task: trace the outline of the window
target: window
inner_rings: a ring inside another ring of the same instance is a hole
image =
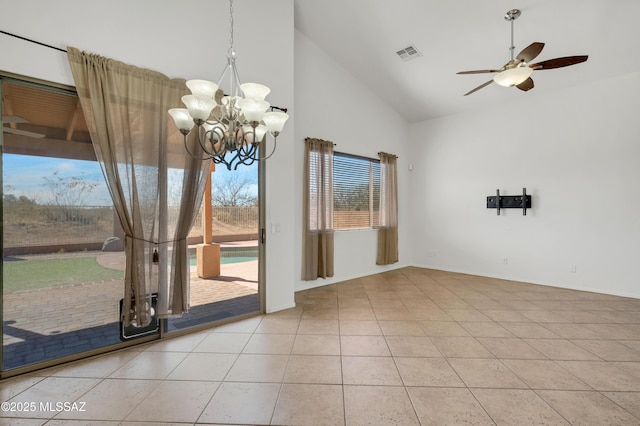
[[[380,164],[378,160],[341,153],[335,153],[333,164],[334,217],[333,218],[334,229],[338,230],[371,228],[378,227],[380,182]]]

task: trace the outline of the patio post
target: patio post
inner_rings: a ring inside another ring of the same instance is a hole
[[[211,168],[207,177],[202,206],[203,209],[202,216],[203,243],[196,246],[197,269],[199,278],[211,278],[220,276],[220,244],[212,243],[212,196],[211,192],[212,188],[212,173],[215,172],[215,163],[211,162]]]

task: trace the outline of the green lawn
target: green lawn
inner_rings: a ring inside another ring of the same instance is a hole
[[[94,257],[77,257],[71,258],[33,260],[7,261],[3,262],[3,284],[4,292],[52,287],[61,285],[87,283],[124,277],[124,272],[105,268],[99,265]]]

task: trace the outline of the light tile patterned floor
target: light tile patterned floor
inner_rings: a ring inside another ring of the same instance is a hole
[[[198,333],[151,344],[4,381],[0,385],[0,397],[14,408],[35,407],[35,411],[2,413],[1,424],[23,425],[262,424],[297,425],[443,425],[447,424],[508,425],[550,424],[573,425],[640,425],[640,300],[415,268],[398,270],[297,293],[297,308],[253,318]],[[56,402],[82,403],[83,411],[56,411]]]

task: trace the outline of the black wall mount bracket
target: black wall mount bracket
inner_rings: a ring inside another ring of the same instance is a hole
[[[499,189],[496,190],[496,196],[487,196],[487,208],[497,208],[497,215],[500,215],[500,210],[504,208],[521,208],[525,216],[527,209],[532,207],[532,200],[531,195],[527,195],[526,188],[523,189],[522,195],[516,196],[508,196],[500,195]]]

